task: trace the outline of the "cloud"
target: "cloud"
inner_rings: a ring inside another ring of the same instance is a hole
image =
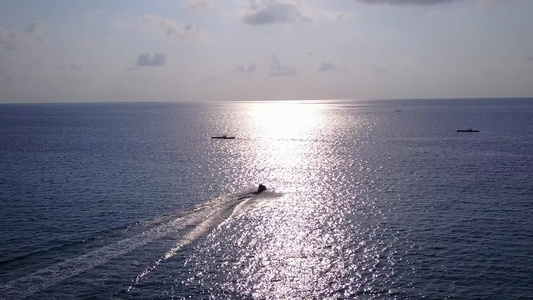
[[[143,53],[138,56],[138,57],[137,61],[135,65],[138,66],[161,66],[165,64],[166,64],[166,55],[159,53],[154,53],[151,57],[149,53]]]
[[[245,73],[245,67],[243,65],[239,65],[235,67],[234,73],[240,74]]]
[[[187,0],[186,6],[187,8],[196,9],[205,9],[210,7],[213,6],[216,1],[217,0],[189,0],[188,2]]]
[[[10,35],[10,34],[7,29],[5,29],[2,27],[0,27],[0,45],[5,44],[7,44],[9,40],[8,36]]]
[[[247,66],[246,68],[244,65],[239,65],[235,66],[234,73],[238,74],[242,74],[246,73],[250,74],[254,73],[257,68],[255,64],[256,63],[252,63]]]
[[[319,66],[318,70],[322,72],[336,70],[336,66],[331,62],[321,62],[323,63]]]
[[[140,23],[143,27],[148,28],[159,30],[159,31],[164,33],[164,35],[175,38],[180,39],[201,39],[203,36],[199,29],[197,29],[194,25],[189,23],[185,24],[180,23],[173,19],[160,17],[155,15],[146,15],[141,18]]]
[[[34,21],[36,22],[33,22],[27,27],[26,32],[29,33],[35,33],[40,30],[40,29],[42,26],[42,22],[38,21]]]
[[[59,70],[63,70],[78,71],[83,70],[83,66],[78,64],[72,63],[68,63],[70,64],[65,64],[57,68]],[[39,63],[40,65],[40,60]]]
[[[78,71],[83,69],[83,67],[84,66],[73,63],[68,64],[67,66],[69,70]]]
[[[478,0],[478,3],[483,7],[488,7],[492,5],[508,2],[508,0]]]
[[[244,10],[243,19],[245,23],[253,25],[260,25],[280,23],[288,23],[307,22],[312,19],[303,15],[301,6],[297,3],[292,3],[279,0],[250,0],[248,5],[243,6]]]
[[[43,66],[43,64],[41,60],[39,59],[33,59],[33,60],[28,63],[27,62],[27,67],[32,68],[39,68]]]
[[[207,82],[212,83],[216,83],[220,81],[220,80],[216,75],[212,74],[207,78]]]
[[[370,4],[380,4],[399,5],[431,5],[444,3],[448,3],[457,0],[358,0],[358,1]]]
[[[295,76],[297,73],[297,68],[286,65],[282,65],[279,61],[278,57],[276,55],[272,55],[272,60],[271,71],[267,74],[272,77],[287,76]]]
[[[40,46],[46,44],[47,40],[46,38],[42,36],[37,34],[43,22],[37,21],[32,23],[27,27],[25,31],[11,30],[1,27],[0,28],[0,46],[4,46],[8,50],[17,50],[20,48],[24,48],[34,46]]]
[[[385,68],[381,68],[377,66],[374,66],[373,68],[373,72],[376,74],[384,74],[388,72],[389,71]]]
[[[347,21],[351,20],[355,18],[355,15],[352,13],[345,12],[339,11],[332,11],[330,12],[325,12],[324,15],[326,19],[335,22],[340,22]]]
[[[255,72],[257,68],[255,64],[256,63],[251,63],[248,67],[247,69],[247,73],[250,74]]]

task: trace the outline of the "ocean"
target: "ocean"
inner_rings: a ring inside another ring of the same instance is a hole
[[[533,99],[421,99],[413,100],[358,100],[156,103],[0,104],[0,299],[533,299]],[[261,183],[268,189],[260,194],[252,194]],[[236,139],[211,139],[224,133]],[[480,132],[456,132],[470,127]]]

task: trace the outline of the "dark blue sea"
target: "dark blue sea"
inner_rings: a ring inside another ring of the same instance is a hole
[[[533,299],[533,99],[481,99],[421,100],[384,101],[290,101],[189,103],[0,104],[0,299]],[[261,182],[268,190],[258,195],[252,193]],[[211,139],[224,133],[236,139]],[[480,132],[456,132],[470,127]]]

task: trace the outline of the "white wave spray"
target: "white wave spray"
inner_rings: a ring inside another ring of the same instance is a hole
[[[178,251],[184,247],[194,242],[200,238],[210,233],[214,228],[222,225],[225,221],[230,220],[232,216],[242,213],[244,207],[246,207],[248,202],[251,197],[240,197],[223,203],[213,208],[212,212],[200,223],[196,226],[180,240],[175,245],[153,264],[148,267],[135,278],[127,290],[129,292],[159,266],[162,262],[175,256]]]
[[[154,264],[147,268],[133,280],[127,291],[131,290],[137,285],[162,262],[173,257],[181,248],[194,242],[199,238],[208,234],[216,227],[221,225],[225,221],[231,219],[231,215],[243,213],[252,196],[245,196],[225,195],[199,207],[186,215],[182,216],[133,236],[121,240],[94,250],[80,256],[63,261],[39,270],[31,274],[10,281],[0,286],[0,299],[22,299],[35,294],[81,273],[91,270],[115,258],[128,253],[140,247],[190,226],[195,228],[189,232],[158,260]]]

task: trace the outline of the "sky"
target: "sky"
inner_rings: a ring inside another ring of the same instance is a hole
[[[208,101],[346,99],[533,97],[533,0],[186,0],[23,0],[0,0],[0,103],[48,102],[175,101]]]

